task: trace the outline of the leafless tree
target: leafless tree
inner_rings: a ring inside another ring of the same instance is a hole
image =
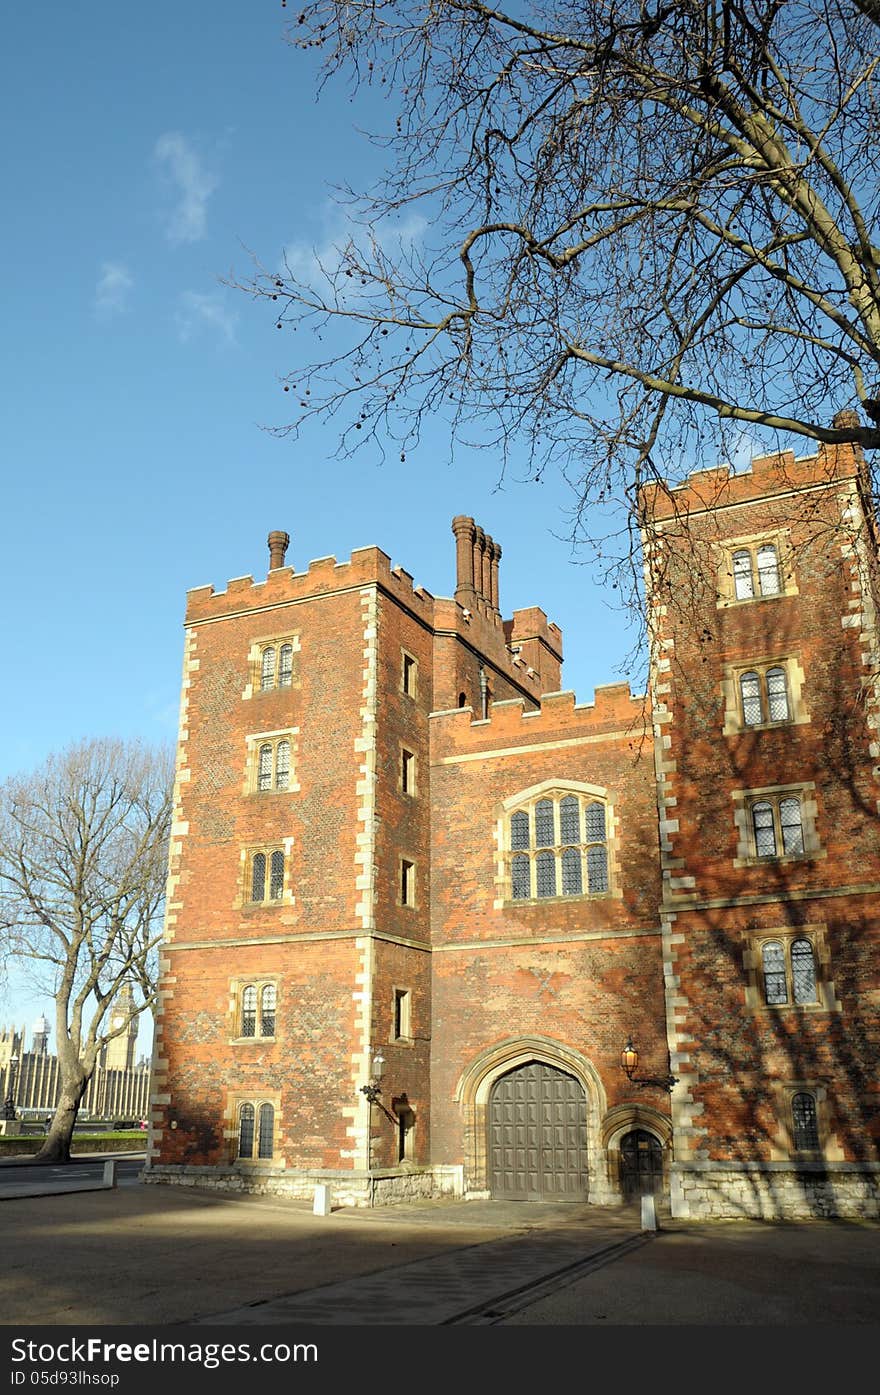
[[[69,747],[32,774],[7,779],[0,788],[0,950],[54,997],[61,1094],[50,1130],[36,1161],[67,1160],[78,1108],[103,1047],[155,1001],[157,947],[161,935],[172,802],[172,760],[169,752],[112,740],[95,740]]]
[[[595,526],[588,510],[615,504],[632,533],[639,486],[733,456],[743,432],[769,453],[792,439],[880,447],[880,243],[877,176],[880,9],[876,0],[538,0],[497,6],[476,0],[314,0],[293,10],[288,39],[320,62],[320,88],[334,78],[387,95],[386,176],[371,190],[339,192],[351,232],[304,277],[292,263],[258,270],[246,289],[271,301],[275,322],[314,328],[320,346],[283,381],[300,406],[283,431],[296,431],[309,417],[334,418],[343,454],[367,440],[408,452],[428,418],[507,457],[514,447],[535,477],[555,465],[573,484],[574,536]],[[421,234],[407,238],[404,231],[421,212]]]

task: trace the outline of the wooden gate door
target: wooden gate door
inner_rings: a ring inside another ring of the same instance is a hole
[[[588,1188],[588,1165],[586,1141],[586,1097],[582,1085],[573,1077],[541,1062],[532,1062],[501,1077],[492,1089],[489,1105],[489,1184],[493,1198],[537,1200],[585,1200]]]
[[[661,1145],[654,1135],[644,1130],[634,1130],[623,1136],[620,1145],[621,1188],[625,1200],[633,1200],[645,1195],[653,1195],[662,1191],[663,1181],[663,1162]]]

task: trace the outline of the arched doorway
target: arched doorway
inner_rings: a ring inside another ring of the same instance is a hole
[[[635,1129],[627,1133],[621,1138],[619,1147],[621,1192],[625,1201],[636,1200],[642,1196],[660,1193],[663,1188],[663,1150],[660,1142],[654,1134],[644,1129]]]
[[[585,1200],[588,1188],[587,1127],[587,1103],[584,1087],[575,1077],[543,1062],[532,1060],[499,1077],[492,1086],[487,1113],[488,1135],[488,1182],[493,1198],[535,1200]]]

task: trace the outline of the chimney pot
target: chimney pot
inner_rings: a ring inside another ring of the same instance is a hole
[[[269,532],[267,541],[269,549],[269,571],[284,567],[286,552],[290,542],[289,534],[281,530]]]

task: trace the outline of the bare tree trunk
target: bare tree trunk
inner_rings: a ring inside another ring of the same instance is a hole
[[[70,1074],[65,1071],[62,1079],[60,1096],[54,1117],[45,1141],[33,1159],[35,1163],[69,1162],[71,1155],[71,1141],[78,1112],[90,1075],[79,1072]]]

